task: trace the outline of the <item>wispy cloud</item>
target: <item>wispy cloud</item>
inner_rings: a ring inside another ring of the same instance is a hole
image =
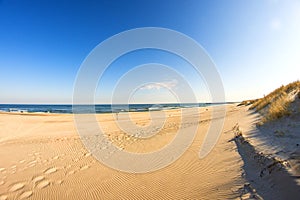
[[[161,82],[154,83],[150,83],[141,87],[140,89],[145,90],[151,90],[155,89],[158,90],[162,88],[166,88],[171,89],[175,87],[177,85],[178,81],[175,79],[173,79],[173,80]]]

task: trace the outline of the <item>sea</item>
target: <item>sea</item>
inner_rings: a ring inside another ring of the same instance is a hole
[[[108,104],[84,105],[73,105],[69,104],[63,105],[52,104],[54,105],[36,104],[0,104],[0,112],[7,112],[28,113],[106,113],[129,112],[141,112],[148,111],[165,110],[182,108],[203,107],[224,104],[228,103],[190,103],[178,104],[170,103],[168,104],[112,104],[114,105]]]

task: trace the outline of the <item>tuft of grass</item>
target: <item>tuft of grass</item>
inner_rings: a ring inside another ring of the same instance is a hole
[[[257,99],[253,99],[255,100],[245,100],[238,104],[237,106],[244,106],[242,105],[246,106],[250,105],[257,101]]]
[[[239,137],[242,136],[242,132],[239,127],[239,125],[237,122],[234,127],[232,129],[233,132],[235,137]]]
[[[291,102],[287,95],[283,95],[279,97],[275,100],[275,101],[271,103],[265,118],[266,118],[267,121],[271,120],[275,120],[280,118],[284,116],[286,116],[290,114],[290,112],[288,108]]]
[[[300,97],[300,81],[296,81],[284,86],[283,85],[272,92],[266,96],[255,101],[254,101],[249,109],[254,109],[259,112],[263,114],[265,116],[263,120],[264,122],[281,118],[282,117],[290,114],[289,107],[289,106],[291,102],[290,95],[292,92],[296,92],[295,95],[296,93],[299,99]]]

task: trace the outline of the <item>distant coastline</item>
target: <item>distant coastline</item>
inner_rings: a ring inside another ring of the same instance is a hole
[[[142,112],[149,111],[166,110],[182,108],[199,107],[205,107],[217,105],[222,105],[235,103],[237,102],[222,102],[218,103],[181,103],[183,104],[175,103],[151,104],[107,104],[85,105],[74,105],[76,109],[76,113],[107,113],[128,112]],[[62,113],[70,114],[74,113],[73,106],[72,104],[0,104],[0,112],[24,113],[59,113],[64,114]]]

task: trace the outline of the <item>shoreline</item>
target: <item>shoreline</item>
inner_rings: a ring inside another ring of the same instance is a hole
[[[223,106],[235,104],[239,102],[225,102],[221,103],[192,103],[174,104],[170,103],[164,104],[116,104],[111,107],[113,105],[107,104],[99,104],[91,105],[95,107],[95,114],[117,113],[136,112],[144,112],[170,110],[186,108],[197,108],[217,106]],[[43,114],[41,113],[50,114],[74,114],[72,104],[68,104],[64,105],[56,104],[51,105],[45,104],[40,104],[36,105],[32,104],[16,104],[13,106],[11,106],[15,104],[0,104],[0,113],[21,113],[19,114],[28,113],[36,113]],[[75,114],[86,114],[93,113],[93,112],[80,111]],[[91,106],[89,105],[78,105],[81,106]],[[1,105],[7,106],[1,108]],[[15,107],[19,105],[19,108]],[[37,108],[41,106],[43,108]],[[63,108],[57,108],[59,107],[65,107]],[[10,109],[12,111],[6,111]],[[32,111],[37,110],[39,111]]]

